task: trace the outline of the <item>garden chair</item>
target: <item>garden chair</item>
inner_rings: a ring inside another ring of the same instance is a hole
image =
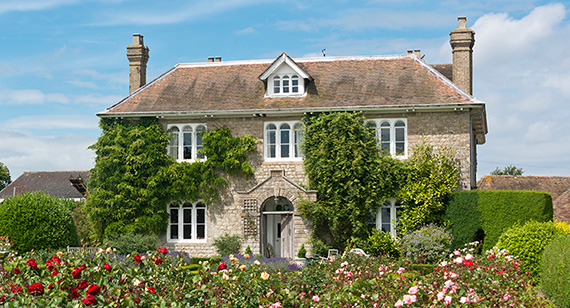
[[[335,260],[338,256],[338,249],[329,249],[328,252],[327,257],[320,257],[321,260],[320,261],[321,265],[324,261],[331,261]]]
[[[366,252],[362,249],[358,248],[354,248],[352,249],[347,253],[351,253],[356,254],[359,256],[363,256],[367,258],[369,255],[365,253]]]

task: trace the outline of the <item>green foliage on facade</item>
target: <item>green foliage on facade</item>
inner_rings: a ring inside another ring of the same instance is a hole
[[[130,233],[151,234],[164,233],[168,224],[167,204],[173,201],[195,201],[202,198],[206,204],[217,197],[219,189],[228,183],[223,177],[223,172],[234,175],[252,175],[252,168],[245,160],[247,153],[255,148],[255,141],[251,136],[233,137],[227,128],[204,132],[203,139],[204,153],[208,158],[198,162],[190,163],[184,162],[178,163],[167,154],[168,135],[156,118],[142,118],[137,121],[132,121],[104,118],[99,122],[103,132],[97,143],[90,147],[96,151],[95,165],[89,185],[90,195],[86,204],[96,237],[101,239],[109,235]]]
[[[304,139],[302,146],[304,157],[304,165],[311,189],[316,189],[319,193],[317,201],[313,203],[305,202],[301,204],[300,209],[302,213],[313,220],[314,233],[336,247],[343,248],[349,241],[353,242],[359,239],[367,239],[369,234],[369,224],[371,213],[375,213],[381,199],[389,196],[393,188],[391,179],[395,177],[392,173],[397,162],[390,158],[380,157],[373,131],[365,126],[364,119],[361,114],[353,113],[329,113],[306,117],[304,121]]]
[[[370,234],[370,222],[374,220],[380,204],[388,197],[396,197],[403,201],[403,212],[398,227],[401,233],[414,231],[427,224],[443,222],[446,197],[458,186],[458,170],[453,163],[453,154],[448,148],[443,148],[436,152],[426,141],[414,148],[412,157],[405,161],[394,159],[388,155],[381,155],[373,130],[365,126],[365,118],[359,113],[325,113],[314,116],[309,116],[304,119],[305,126],[302,147],[304,155],[304,165],[311,189],[319,190],[318,201],[314,203],[304,202],[299,206],[302,213],[313,220],[313,230],[315,235],[334,247],[343,248],[350,243],[360,247],[367,247]]]
[[[522,168],[517,168],[517,167],[513,165],[510,165],[503,168],[504,169],[499,169],[499,167],[498,167],[493,171],[489,174],[494,175],[523,175],[524,171]]]
[[[34,192],[15,196],[5,199],[0,205],[0,234],[7,236],[13,241],[13,249],[19,253],[23,253],[33,249],[37,250],[46,249],[59,249],[69,246],[78,246],[79,241],[75,226],[71,215],[76,203],[73,201],[49,196],[42,192]]]
[[[9,170],[1,161],[0,164],[0,190],[1,190],[10,184],[11,180]]]
[[[465,243],[483,239],[483,250],[488,250],[496,244],[501,234],[516,223],[523,223],[530,220],[542,222],[551,221],[553,217],[552,199],[549,193],[529,191],[463,191],[453,192],[450,196],[446,212],[446,219],[450,222],[455,239],[453,247],[458,248]]]
[[[398,193],[400,199],[404,208],[398,226],[398,231],[403,234],[417,230],[423,226],[432,223],[441,223],[444,219],[445,207],[448,196],[457,188],[459,180],[459,173],[453,162],[453,152],[448,148],[441,148],[439,151],[435,152],[433,146],[424,141],[415,147],[412,156],[407,160],[408,168],[408,177]]]

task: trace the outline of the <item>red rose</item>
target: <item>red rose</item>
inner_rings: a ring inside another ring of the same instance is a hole
[[[155,288],[151,286],[147,286],[149,287],[146,287],[146,290],[148,293],[155,294],[156,292]]]
[[[89,294],[87,294],[85,298],[85,299],[81,300],[83,301],[81,302],[87,306],[93,305],[97,304],[97,302],[93,295]]]
[[[86,265],[83,265],[79,267],[75,267],[72,273],[72,277],[75,279],[77,279],[81,276],[81,272],[86,268]]]
[[[20,274],[20,272],[19,268],[15,268],[14,271],[15,274]]]
[[[42,283],[34,283],[28,286],[28,290],[30,293],[31,294],[35,296],[42,295],[44,292],[44,287]]]
[[[48,269],[48,270],[52,271],[55,267],[56,265],[60,265],[61,261],[57,256],[52,256],[46,261],[46,265]]]
[[[18,294],[23,292],[23,290],[21,286],[20,285],[16,285],[12,284],[11,287],[11,292],[15,294]]]
[[[72,299],[75,299],[80,297],[80,294],[76,291],[78,290],[74,288],[70,290],[69,294]]]
[[[225,262],[221,262],[218,267],[218,271],[224,270],[227,269],[227,264],[226,266]]]
[[[134,256],[135,263],[139,263],[143,260],[141,260],[141,256],[138,254]]]
[[[111,266],[109,264],[105,263],[103,263],[103,268],[107,270],[109,272],[111,272]]]
[[[57,275],[59,273],[57,269],[54,269],[50,275],[52,276],[52,277]]]
[[[101,290],[101,289],[98,285],[94,284],[93,284],[88,288],[87,293],[92,295],[95,296],[100,294]]]
[[[30,259],[27,261],[27,265],[33,270],[38,270],[37,263],[36,265],[36,260],[34,259]]]
[[[166,255],[168,252],[167,248],[163,247],[159,247],[157,250],[158,253],[162,253],[162,254]]]
[[[77,284],[77,289],[82,290],[88,287],[90,283],[90,282],[86,280],[83,280]]]
[[[52,290],[54,288],[54,284],[52,282],[48,287],[49,290]]]
[[[5,296],[1,296],[0,299],[0,303],[4,303],[5,301]]]
[[[162,259],[159,257],[157,257],[156,261],[155,259],[155,264],[158,265],[162,264]]]

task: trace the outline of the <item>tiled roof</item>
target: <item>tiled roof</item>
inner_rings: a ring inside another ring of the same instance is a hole
[[[70,183],[70,178],[76,178],[81,177],[84,183],[87,184],[90,176],[90,171],[86,170],[80,170],[78,171],[35,171],[25,172],[1,191],[0,192],[0,199],[7,198],[14,195],[14,186],[21,194],[38,191],[42,191],[51,196],[69,198],[81,198],[84,196]],[[16,187],[21,185],[21,188]]]
[[[425,106],[463,104],[484,105],[460,89],[437,71],[413,55],[394,56],[303,58],[295,59],[295,63],[315,80],[309,82],[307,96],[273,98],[265,96],[265,85],[259,78],[270,66],[273,60],[234,61],[188,64],[180,64],[98,115],[109,116],[138,113],[189,113],[248,110],[282,110],[320,108],[351,107],[355,108],[362,107]]]
[[[554,219],[565,221],[570,223],[570,177],[554,176],[526,176],[504,175],[485,175],[477,184],[477,188],[481,190],[525,190],[547,192],[552,195],[554,211]]]

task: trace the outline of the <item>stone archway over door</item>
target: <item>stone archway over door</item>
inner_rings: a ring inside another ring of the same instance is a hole
[[[262,223],[261,224],[261,246],[264,257],[271,257],[294,258],[294,218],[293,205],[287,198],[279,196],[280,197],[272,197],[265,200],[261,208]]]

